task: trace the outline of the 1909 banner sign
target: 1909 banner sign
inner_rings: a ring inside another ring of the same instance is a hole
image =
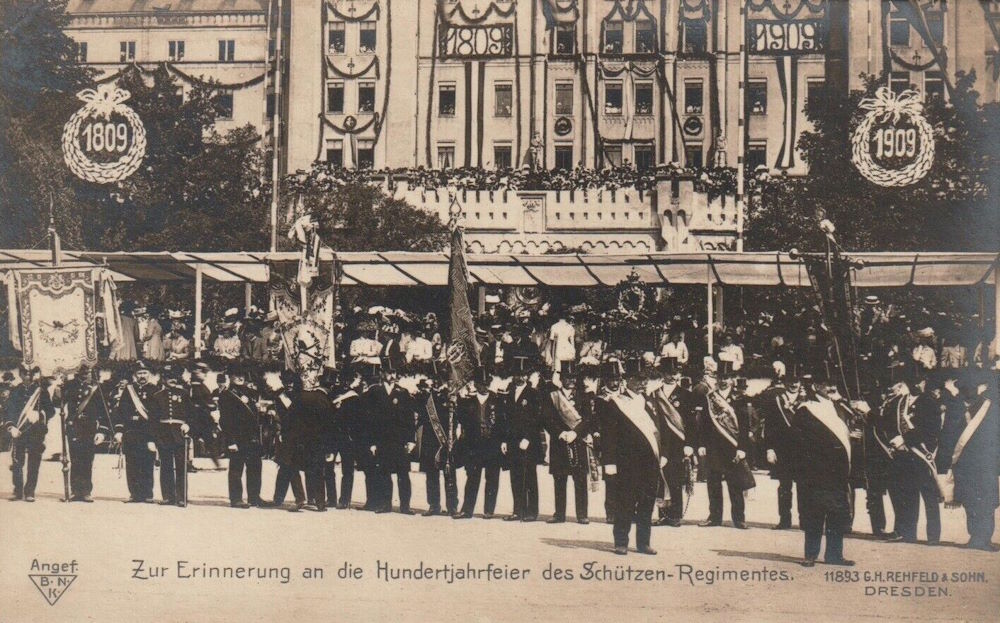
[[[748,20],[747,25],[747,47],[750,54],[767,55],[811,54],[820,53],[826,51],[826,20],[808,19],[810,20]]]

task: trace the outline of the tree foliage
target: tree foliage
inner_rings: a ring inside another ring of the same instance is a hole
[[[851,133],[864,116],[857,106],[863,97],[870,97],[886,80],[865,77],[865,89],[847,94],[828,90],[806,105],[806,113],[814,128],[802,134],[798,146],[810,168],[808,176],[766,178],[757,183],[758,192],[752,196],[746,231],[747,249],[783,249],[820,250],[823,238],[817,227],[816,211],[821,208],[836,226],[839,244],[849,250],[948,250],[952,251],[997,250],[1000,236],[1000,106],[995,103],[981,105],[974,87],[975,73],[957,73],[953,96],[947,101],[935,95],[927,98],[924,111],[935,132],[936,161],[927,176],[909,187],[887,188],[875,185],[861,176],[851,161]]]

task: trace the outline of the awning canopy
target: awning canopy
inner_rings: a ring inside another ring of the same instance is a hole
[[[481,285],[579,287],[614,286],[635,272],[643,282],[653,285],[691,285],[711,283],[740,286],[809,286],[809,280],[802,260],[777,252],[723,253],[663,253],[624,255],[534,255],[470,254],[467,258],[471,282]],[[115,253],[63,251],[62,266],[102,266],[111,271],[116,280],[160,282],[193,281],[200,267],[203,279],[221,282],[268,283],[272,265],[293,271],[300,254],[293,252],[268,253],[264,252],[169,252]],[[952,286],[995,285],[1000,253],[849,253],[857,265],[853,279],[857,287]],[[339,262],[344,286],[447,286],[448,253],[385,252],[381,253],[337,253],[324,247],[319,260],[323,263]],[[46,250],[0,250],[0,271],[29,269],[51,265],[51,253]]]

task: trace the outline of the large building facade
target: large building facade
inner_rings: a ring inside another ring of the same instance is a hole
[[[946,95],[958,71],[975,71],[983,101],[1000,101],[1000,1],[972,0],[317,0],[70,0],[68,33],[79,42],[82,60],[111,76],[127,64],[164,64],[185,83],[214,79],[232,104],[219,129],[251,123],[280,148],[282,172],[307,169],[317,160],[347,167],[397,168],[518,167],[528,162],[546,168],[601,167],[630,163],[639,168],[669,163],[692,168],[743,165],[796,175],[807,172],[795,146],[808,124],[803,105],[825,82],[843,89],[859,87],[862,73],[887,75],[889,87]],[[739,222],[726,198],[710,200],[674,186],[649,193],[619,192],[614,198],[644,208],[594,209],[593,199],[518,192],[515,202],[465,211],[482,216],[475,226],[487,251],[515,242],[571,246],[631,243],[636,249],[734,248]],[[664,234],[675,224],[678,210],[692,235]],[[409,199],[427,206],[426,192],[408,188]]]

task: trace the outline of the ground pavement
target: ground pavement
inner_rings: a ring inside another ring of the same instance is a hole
[[[943,508],[943,547],[879,542],[861,535],[846,542],[846,555],[859,563],[851,570],[819,564],[811,569],[801,568],[802,533],[769,529],[777,521],[775,484],[761,473],[747,503],[750,531],[730,528],[727,503],[725,528],[700,528],[695,524],[707,515],[705,484],[698,484],[682,528],[653,528],[657,557],[612,554],[610,526],[603,523],[603,490],[590,496],[591,524],[524,524],[480,519],[482,497],[475,519],[370,514],[359,510],[291,513],[275,509],[231,509],[228,505],[225,471],[203,471],[190,475],[192,504],[186,509],[120,502],[127,496],[125,481],[114,469],[115,457],[99,455],[95,465],[95,504],[61,503],[62,482],[58,463],[44,461],[36,503],[10,502],[9,452],[0,457],[0,622],[83,621],[358,621],[597,621],[710,620],[745,621],[832,620],[995,621],[1000,610],[1000,554],[964,550],[964,512]],[[238,567],[255,578],[202,578],[203,567]],[[540,467],[541,512],[552,512],[552,480]],[[425,509],[423,474],[413,473],[414,509]],[[498,514],[508,513],[511,505],[508,475],[503,473]],[[385,569],[409,569],[409,578],[433,575],[429,579],[385,579]],[[275,469],[267,462],[264,475],[264,497],[272,494]],[[455,579],[455,569],[481,569],[479,580]],[[863,509],[854,526],[862,533],[870,530]],[[363,475],[357,474],[354,500],[363,500]],[[322,569],[323,579],[302,577],[312,569]],[[265,579],[255,579],[258,567],[268,569]]]

